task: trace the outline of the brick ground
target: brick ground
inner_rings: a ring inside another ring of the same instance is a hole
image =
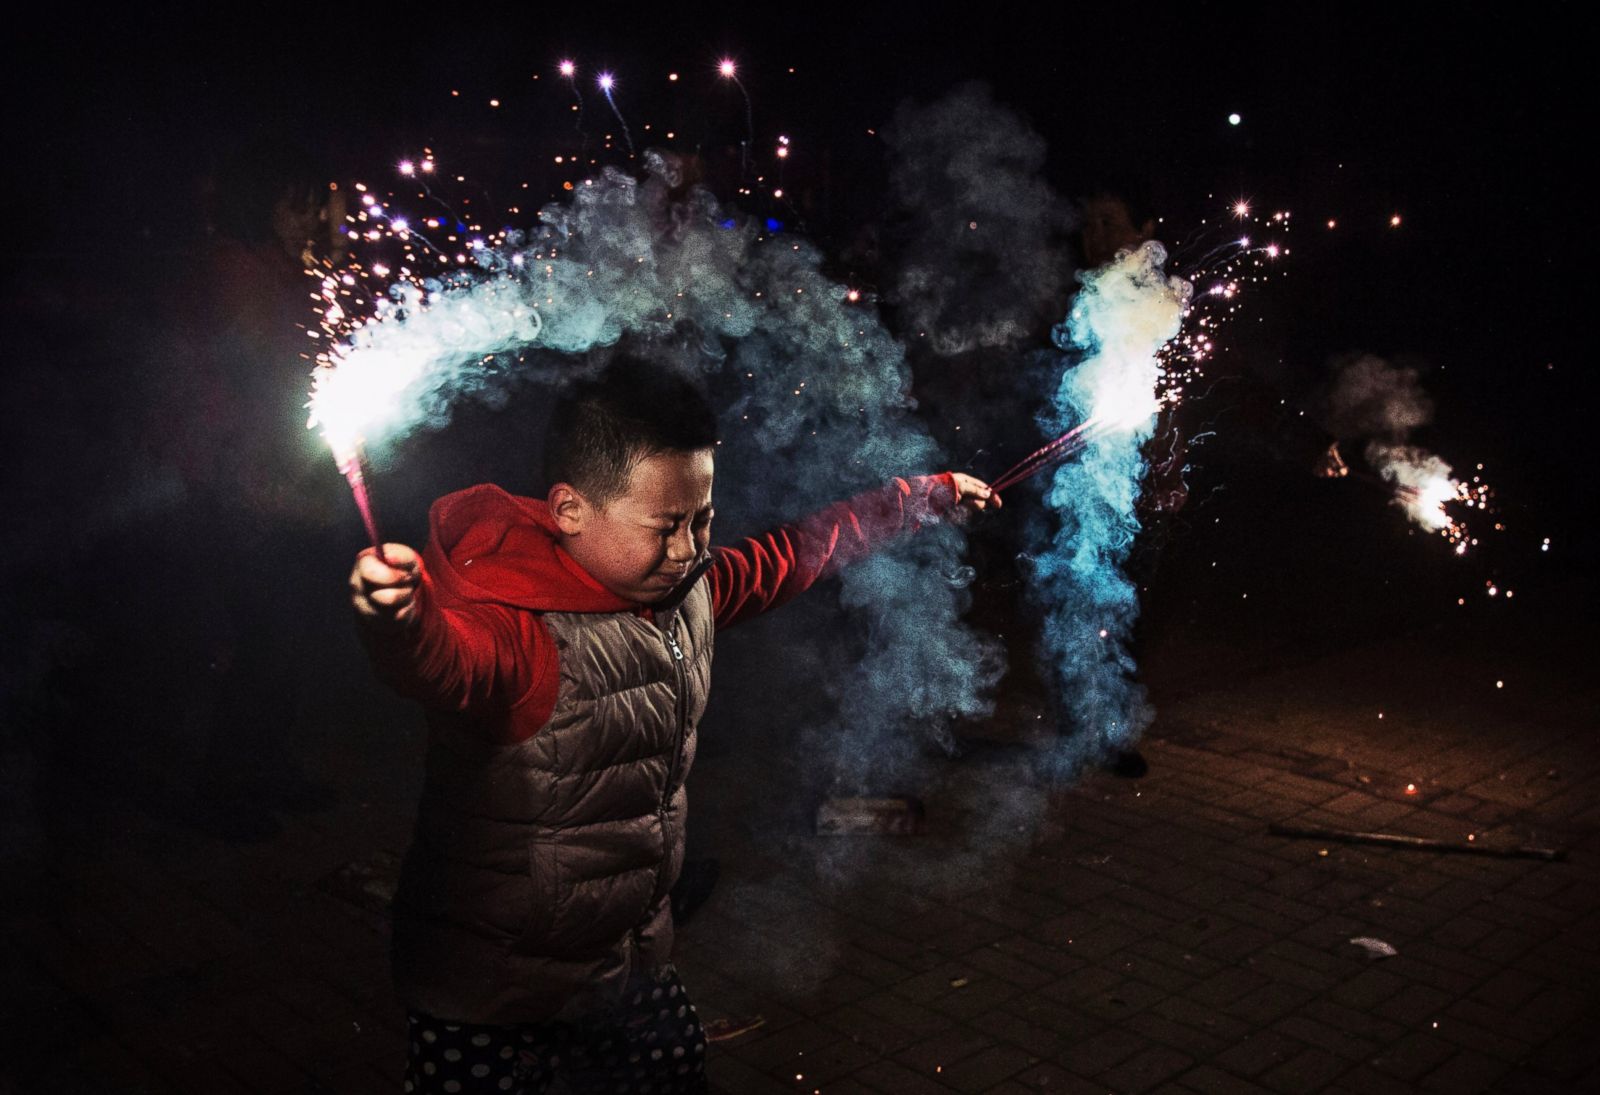
[[[1592,732],[1596,697],[1532,654],[1472,653],[1413,637],[1161,696],[1162,716],[1145,748],[1153,771],[1137,783],[1097,776],[1068,791],[1044,790],[1016,752],[934,764],[924,788],[932,830],[920,838],[816,841],[782,794],[791,755],[738,745],[708,748],[695,774],[697,843],[723,860],[723,884],[683,932],[680,966],[705,1015],[764,1014],[760,1031],[713,1050],[712,1079],[724,1092],[1059,1092],[1246,1093],[1600,1090],[1600,868],[1600,746]],[[399,1090],[402,1011],[387,985],[382,913],[330,879],[346,864],[402,850],[415,785],[415,736],[387,767],[372,767],[379,743],[324,748],[315,762],[342,789],[336,806],[289,815],[281,834],[256,845],[236,845],[111,804],[88,843],[54,831],[13,867],[4,914],[7,1058],[16,1090],[43,1092],[358,1092]],[[1450,855],[1272,837],[1272,821],[1566,846],[1566,862]],[[1387,940],[1399,956],[1373,961],[1347,942],[1356,935]],[[1517,680],[1513,696],[1482,683],[1492,677]]]

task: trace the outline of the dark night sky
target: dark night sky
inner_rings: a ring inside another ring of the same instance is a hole
[[[1007,4],[988,4],[948,19],[915,5],[736,7],[733,15],[661,4],[639,19],[633,6],[537,7],[502,20],[326,8],[298,19],[223,29],[209,16],[112,16],[100,22],[19,34],[8,78],[14,194],[8,236],[28,261],[8,263],[7,316],[35,273],[94,257],[108,282],[135,276],[140,254],[193,236],[196,181],[206,171],[270,188],[285,173],[374,179],[425,141],[486,181],[517,168],[519,149],[544,162],[539,144],[564,100],[551,66],[562,55],[619,73],[619,101],[634,123],[691,118],[714,140],[737,136],[738,103],[713,75],[718,56],[737,55],[754,103],[758,144],[789,132],[808,155],[826,155],[837,190],[857,195],[811,228],[829,245],[870,214],[879,148],[865,130],[883,125],[904,97],[931,97],[970,77],[984,80],[1049,140],[1049,179],[1068,196],[1105,184],[1143,197],[1173,225],[1186,225],[1238,194],[1294,210],[1301,226],[1291,273],[1260,306],[1272,315],[1271,348],[1306,385],[1331,354],[1358,349],[1424,360],[1440,411],[1437,431],[1463,455],[1484,453],[1540,499],[1590,495],[1575,461],[1588,458],[1590,237],[1577,160],[1588,133],[1583,121],[1581,33],[1568,5],[1511,21],[1322,13],[1314,17],[1245,16],[1219,5],[1189,5],[1176,15],[1110,19],[1080,9],[1027,20]],[[673,100],[665,93],[667,70],[685,74]],[[1335,233],[1313,231],[1331,216],[1341,224]]]

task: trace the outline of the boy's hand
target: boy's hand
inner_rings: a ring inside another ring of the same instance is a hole
[[[972,476],[953,471],[948,473],[954,482],[956,494],[955,505],[972,510],[983,510],[991,506],[998,509],[1002,506],[1001,496],[986,483]]]
[[[388,543],[383,546],[388,566],[370,546],[359,554],[349,580],[352,602],[358,614],[365,619],[398,623],[406,623],[415,613],[416,591],[421,575],[421,560],[414,550],[403,544]]]

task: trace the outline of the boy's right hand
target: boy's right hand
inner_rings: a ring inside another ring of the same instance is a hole
[[[404,544],[386,543],[383,550],[388,563],[379,558],[375,549],[369,547],[359,554],[349,580],[352,603],[359,616],[366,620],[405,623],[415,614],[417,601],[416,591],[421,579],[421,560],[414,550]]]

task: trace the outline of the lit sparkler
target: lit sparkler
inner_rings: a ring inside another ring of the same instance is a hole
[[[370,416],[371,405],[362,392],[362,378],[351,374],[339,375],[336,365],[321,365],[314,373],[308,427],[321,429],[333,453],[337,468],[347,481],[369,537],[381,561],[388,564],[367,481],[363,448],[365,422]],[[358,364],[353,373],[358,374],[366,371]]]
[[[1239,314],[1239,296],[1271,275],[1271,264],[1289,252],[1275,235],[1253,247],[1250,238],[1230,235],[1222,242],[1202,249],[1190,243],[1180,251],[1174,264],[1185,281],[1206,287],[1186,301],[1180,333],[1159,348],[1152,385],[1117,383],[1095,392],[1094,414],[1018,462],[991,483],[997,489],[1004,489],[1072,457],[1097,440],[1133,428],[1155,414],[1162,405],[1180,402],[1185,386],[1199,376],[1204,363],[1216,353],[1218,330]],[[1264,232],[1288,234],[1293,216],[1285,210],[1253,217],[1248,200],[1240,199],[1230,206],[1231,215],[1259,226]],[[1198,252],[1198,258],[1186,259],[1182,251]],[[1112,370],[1106,377],[1126,377],[1126,373]]]
[[[1453,546],[1457,555],[1463,555],[1479,541],[1471,532],[1464,518],[1451,513],[1446,507],[1452,505],[1480,512],[1487,512],[1492,496],[1491,488],[1476,474],[1468,484],[1456,478],[1450,465],[1437,456],[1417,447],[1373,442],[1367,448],[1367,459],[1385,483],[1394,489],[1394,500],[1414,523],[1428,531],[1440,534]]]
[[[349,242],[362,245],[363,257],[351,256],[340,269],[327,262],[306,272],[317,278],[317,289],[311,294],[320,329],[308,332],[326,348],[315,355],[308,427],[320,429],[349,485],[369,537],[382,558],[382,539],[371,495],[364,455],[366,442],[386,436],[405,412],[407,390],[433,367],[440,348],[394,338],[401,325],[388,322],[401,314],[424,314],[431,295],[422,283],[450,269],[445,286],[459,284],[462,255],[439,246],[405,217],[389,215],[388,204],[362,182],[352,187],[361,199],[342,228]],[[424,158],[403,160],[396,169],[403,178],[416,183],[429,198],[444,205],[422,179],[432,174],[436,163],[430,150]],[[425,217],[424,226],[444,232],[441,242],[450,246],[461,228],[477,230],[478,226],[451,213],[448,219]],[[488,235],[481,246],[503,243],[503,233]],[[467,242],[466,250],[480,251],[477,239]]]

